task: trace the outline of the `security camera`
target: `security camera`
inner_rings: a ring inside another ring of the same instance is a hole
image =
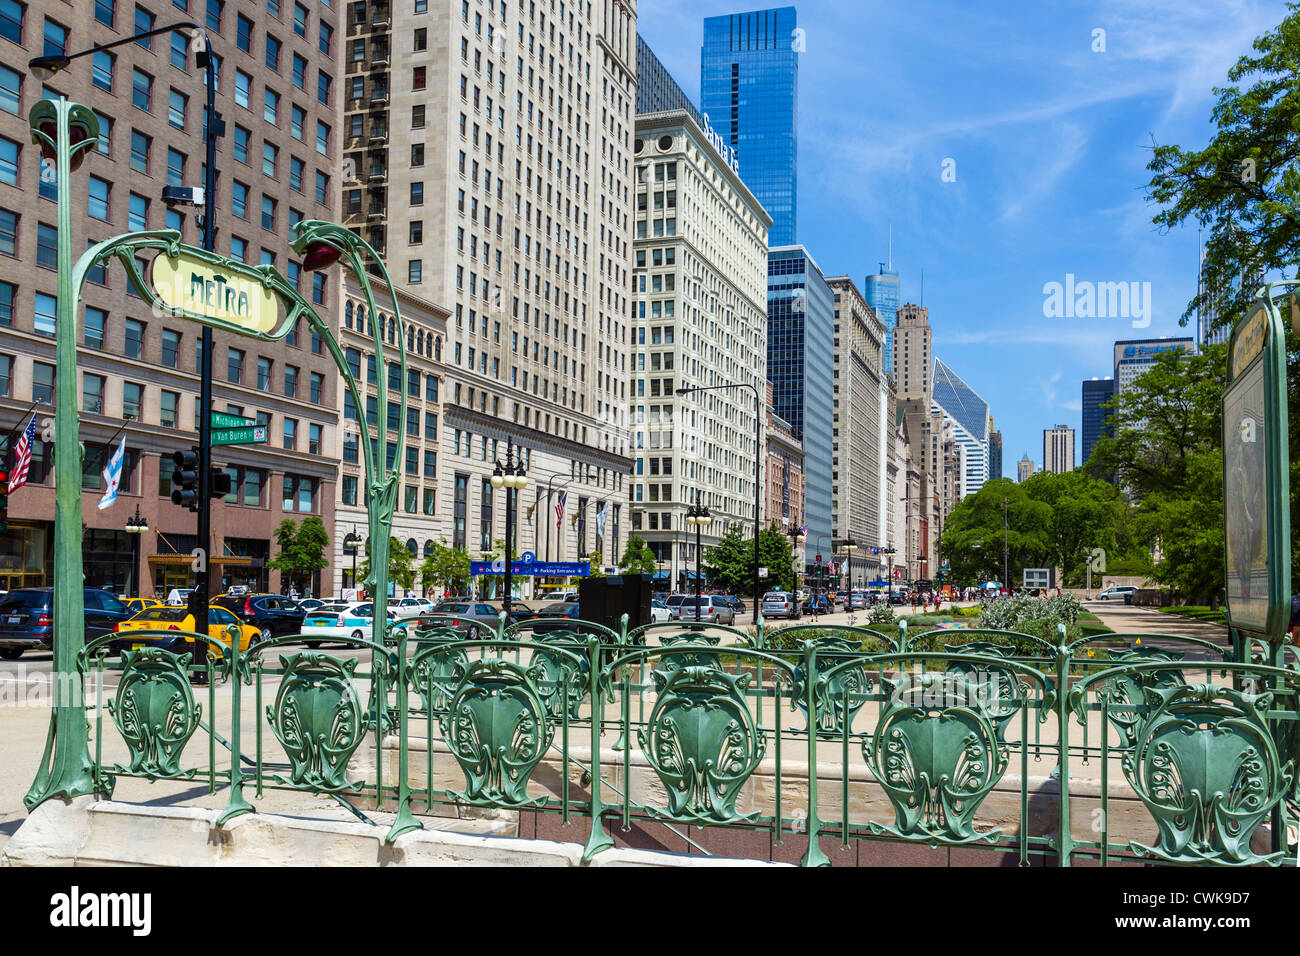
[[[204,187],[165,186],[162,191],[162,198],[165,204],[169,206],[181,205],[206,206]]]

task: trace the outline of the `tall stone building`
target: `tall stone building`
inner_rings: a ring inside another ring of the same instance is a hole
[[[854,581],[871,580],[880,574],[879,550],[885,543],[885,471],[889,454],[887,420],[893,417],[888,405],[888,383],[881,366],[886,329],[868,305],[852,279],[845,275],[826,279],[834,297],[834,338],[832,478],[832,538],[853,538],[858,548],[850,557]]]
[[[669,579],[678,588],[697,564],[695,534],[686,534],[686,510],[697,501],[709,508],[713,519],[701,535],[701,548],[712,547],[732,524],[752,535],[756,494],[762,494],[761,464],[768,458],[764,444],[756,444],[759,410],[749,389],[735,388],[676,395],[676,388],[751,385],[766,398],[767,286],[767,232],[772,220],[687,110],[637,115],[634,149],[636,167],[630,413],[635,460],[631,488],[631,529],[645,538],[658,559],[668,565]],[[779,517],[770,511],[762,516],[766,524]]]
[[[932,331],[928,321],[928,309],[908,302],[899,308],[897,324],[894,334],[892,371],[900,400],[921,399],[927,411],[933,397],[932,369],[933,365]]]
[[[92,273],[81,300],[78,369],[55,368],[56,181],[31,142],[26,115],[37,100],[61,95],[94,109],[100,120],[99,145],[73,175],[73,250],[133,230],[173,228],[192,246],[201,243],[194,207],[163,205],[163,187],[204,184],[204,79],[183,33],[163,34],[77,60],[43,84],[23,66],[34,56],[76,51],[189,18],[204,22],[220,65],[215,107],[227,126],[219,143],[216,201],[217,252],[248,263],[274,266],[296,285],[328,323],[341,305],[327,273],[304,274],[288,240],[290,226],[303,219],[337,220],[340,141],[337,112],[343,53],[338,10],[323,3],[182,1],[151,6],[103,0],[91,3],[7,3],[0,25],[0,259],[8,265],[0,270],[0,420],[13,448],[30,414],[52,419],[55,375],[78,375],[80,435],[87,449],[82,481],[86,584],[123,593],[158,595],[193,583],[191,550],[198,546],[195,515],[170,503],[172,453],[197,444],[200,325],[151,312],[129,287],[119,264]],[[218,446],[212,461],[232,474],[234,490],[214,505],[209,549],[213,588],[240,583],[262,591],[288,589],[290,582],[265,564],[275,554],[274,530],[284,518],[319,517],[334,534],[338,374],[321,341],[302,323],[286,340],[271,344],[219,331],[213,337],[213,409],[253,419],[268,429],[267,444]],[[52,450],[38,426],[28,484],[9,498],[9,528],[0,538],[0,588],[52,583]],[[127,442],[117,505],[98,511],[104,460],[121,438]],[[316,581],[293,581],[300,591],[327,589],[333,572],[327,567]],[[133,536],[123,529],[138,509],[149,530]]]
[[[344,164],[353,178],[344,184],[344,220],[384,251],[393,272],[407,290],[448,310],[438,506],[451,544],[477,557],[505,534],[505,495],[493,495],[489,477],[512,440],[533,482],[521,496],[517,547],[554,560],[584,560],[597,550],[607,566],[618,557],[631,463],[626,415],[629,402],[634,110],[636,91],[636,6],[634,0],[514,4],[493,0],[416,0],[415,4],[349,3]],[[596,513],[607,507],[604,540],[598,540]],[[657,209],[659,228],[670,216]],[[553,513],[564,494],[564,515]]]
[[[1043,431],[1043,470],[1056,473],[1065,473],[1075,470],[1075,430],[1067,425],[1059,424],[1054,427]]]
[[[1026,453],[1017,464],[1017,481],[1022,483],[1034,474],[1034,463]]]

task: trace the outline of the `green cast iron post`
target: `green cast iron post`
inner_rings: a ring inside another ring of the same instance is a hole
[[[98,121],[90,109],[61,98],[37,103],[28,115],[33,139],[45,157],[55,159],[57,179],[57,271],[56,352],[58,369],[55,393],[55,500],[53,618],[53,657],[54,705],[42,766],[24,801],[29,810],[53,795],[69,798],[94,792],[93,768],[88,748],[88,729],[85,716],[81,672],[77,658],[85,642],[81,505],[82,452],[78,439],[78,407],[76,364],[76,297],[73,280],[71,209],[71,171],[98,141]]]

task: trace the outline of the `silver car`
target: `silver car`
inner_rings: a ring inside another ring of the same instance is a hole
[[[782,617],[790,619],[799,619],[802,613],[801,604],[790,592],[774,591],[763,594],[762,603],[762,614],[764,618],[775,618]]]
[[[699,621],[703,623],[733,625],[735,620],[734,608],[712,595],[702,595],[698,600],[698,609],[696,598],[692,595],[676,605],[670,605],[671,620],[684,622]]]

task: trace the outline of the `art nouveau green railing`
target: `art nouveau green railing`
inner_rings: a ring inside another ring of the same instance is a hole
[[[99,690],[92,716],[96,785],[110,793],[116,777],[198,780],[229,789],[227,819],[273,788],[324,793],[361,808],[397,810],[388,840],[421,826],[420,815],[466,806],[558,814],[562,823],[590,820],[587,858],[611,845],[610,826],[666,827],[704,850],[697,827],[766,831],[777,841],[798,841],[805,865],[830,864],[835,847],[881,841],[930,847],[975,847],[1066,866],[1083,859],[1225,866],[1294,864],[1298,669],[1230,661],[1224,648],[1171,635],[1106,635],[1065,646],[1028,635],[990,631],[902,632],[897,639],[859,627],[801,627],[751,634],[732,628],[662,625],[617,632],[576,621],[577,632],[533,633],[526,622],[482,640],[465,640],[448,622],[410,635],[397,627],[384,642],[348,641],[349,652],[304,651],[293,637],[267,642],[242,653],[212,640],[206,696],[191,690],[185,657],[145,648],[110,660],[96,641],[78,664],[93,679],[120,676],[114,693]],[[1130,832],[1116,836],[1111,812],[1124,800]],[[1149,839],[1132,837],[1134,809],[1144,813]],[[1071,780],[1094,777],[1089,794],[1071,795]]]

